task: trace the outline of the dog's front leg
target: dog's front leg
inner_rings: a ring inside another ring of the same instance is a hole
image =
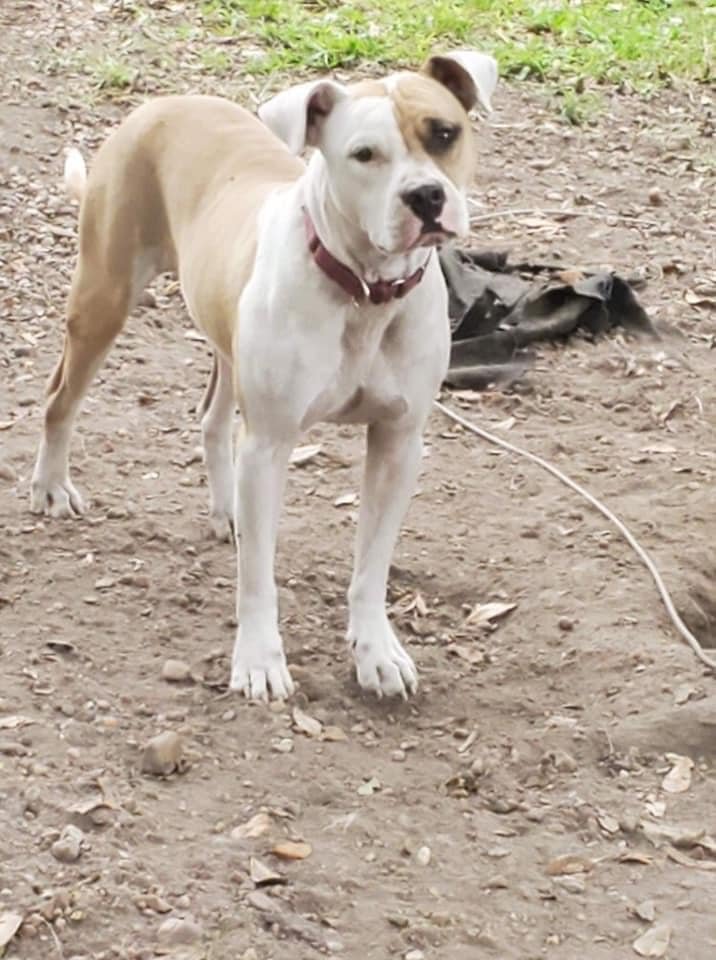
[[[237,602],[237,618],[239,623],[232,664],[231,687],[242,692],[250,699],[287,698],[293,691],[293,685],[286,663],[278,623],[277,591],[274,576],[274,563],[279,517],[292,443],[249,433],[239,442],[236,461],[237,481],[236,528],[240,531],[239,564],[239,590]]]
[[[388,619],[385,607],[388,570],[401,523],[416,484],[421,460],[422,443],[420,429],[387,423],[375,423],[368,428],[366,464],[362,487],[354,570],[348,595],[349,605],[348,640],[356,662],[358,682],[365,689],[375,691],[379,696],[412,693],[417,689],[417,674],[412,660],[402,647]]]

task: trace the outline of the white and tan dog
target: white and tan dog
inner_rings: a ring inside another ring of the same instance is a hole
[[[32,480],[32,509],[59,517],[82,513],[84,504],[68,476],[69,448],[74,419],[86,391],[144,286],[161,271],[176,270],[190,315],[214,345],[215,363],[200,412],[213,529],[221,538],[240,531],[238,626],[230,685],[252,698],[287,697],[293,690],[279,631],[274,559],[280,508],[290,454],[302,431],[320,421],[367,423],[367,451],[349,606],[348,638],[361,687],[385,695],[405,694],[418,686],[414,664],[396,637],[385,610],[387,575],[400,524],[416,483],[421,457],[421,433],[448,363],[449,337],[446,290],[434,247],[468,230],[465,190],[473,174],[474,154],[468,111],[480,101],[487,108],[498,75],[493,59],[465,50],[430,59],[420,71],[344,86],[324,79],[288,89],[261,107],[258,118],[226,100],[204,96],[158,98],[136,109],[100,148],[88,177],[76,150],[67,158],[66,183],[81,200],[78,259],[68,303],[64,351],[49,385],[44,431]],[[234,458],[232,420],[237,402],[245,426]],[[316,147],[307,166],[295,156],[309,146]]]

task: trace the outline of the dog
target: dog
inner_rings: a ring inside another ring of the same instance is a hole
[[[476,160],[469,112],[480,103],[488,111],[498,76],[494,59],[471,50],[430,57],[420,70],[344,85],[325,78],[293,86],[261,105],[256,116],[223,98],[196,95],[159,97],[136,108],[101,146],[88,173],[77,149],[67,153],[65,185],[80,200],[79,251],[68,300],[63,352],[48,385],[43,431],[31,484],[31,510],[57,517],[80,515],[85,507],[69,476],[69,449],[74,420],[86,391],[145,286],[160,272],[176,271],[189,314],[214,347],[213,367],[200,411],[211,525],[218,538],[239,538],[237,628],[230,685],[252,699],[287,698],[294,691],[279,630],[274,561],[280,508],[290,455],[301,433],[320,421],[366,424],[367,444],[353,571],[348,594],[348,638],[360,686],[381,696],[406,695],[417,690],[416,668],[391,627],[386,609],[387,573],[402,519],[418,479],[424,425],[447,368],[450,341],[446,290],[435,247],[468,232],[467,190]],[[237,405],[243,426],[233,453],[233,417]],[[314,147],[306,164],[299,155]]]

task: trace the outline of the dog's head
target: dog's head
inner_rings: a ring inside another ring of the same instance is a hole
[[[403,72],[381,80],[363,81],[347,86],[330,81],[316,81],[289,88],[260,107],[259,118],[297,154],[307,146],[316,146],[322,155],[330,198],[344,217],[362,229],[375,249],[388,254],[401,253],[468,233],[468,211],[464,192],[472,176],[474,161],[473,139],[468,113],[479,102],[487,111],[497,80],[497,65],[492,58],[469,50],[430,58],[419,72]]]

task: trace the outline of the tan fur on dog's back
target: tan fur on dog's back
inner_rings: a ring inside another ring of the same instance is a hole
[[[234,314],[241,290],[252,271],[256,215],[269,191],[302,175],[303,162],[291,156],[280,141],[250,113],[231,102],[210,96],[158,98],[135,110],[98,151],[87,180],[80,216],[80,261],[85,269],[118,284],[117,298],[130,308],[145,285],[160,271],[177,271],[186,289],[192,289],[191,311],[194,320],[223,351],[230,356]],[[126,290],[126,278],[131,277],[131,289]],[[230,207],[232,218],[221,212]]]

